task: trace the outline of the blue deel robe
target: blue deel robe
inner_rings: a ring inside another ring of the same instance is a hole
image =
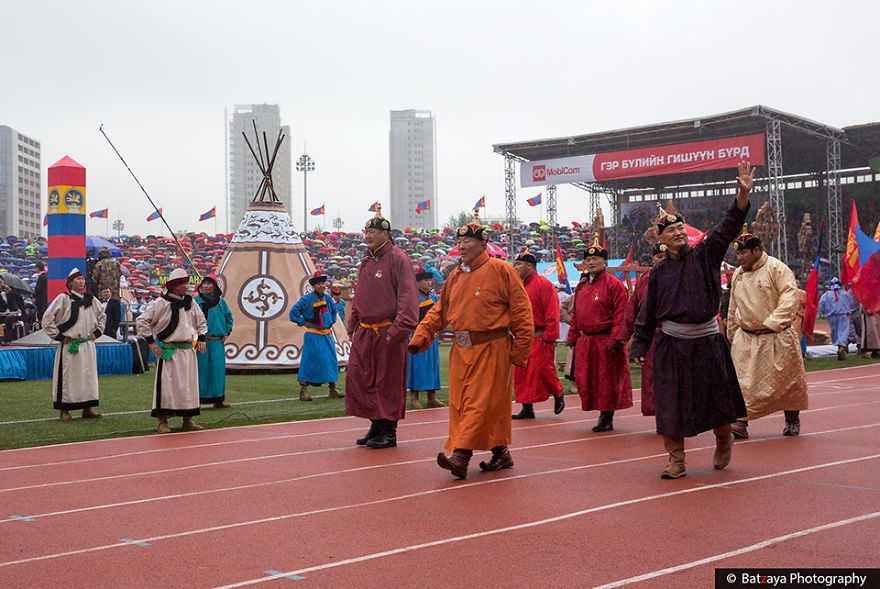
[[[225,358],[225,345],[220,339],[206,339],[206,353],[197,353],[200,404],[220,402],[225,400],[226,375]],[[207,336],[225,337],[231,333],[233,325],[233,317],[230,309],[225,300],[221,297],[218,303],[206,311],[207,329]],[[192,299],[201,307],[205,297],[199,294]]]
[[[832,341],[835,346],[848,347],[848,337],[850,325],[849,317],[854,303],[851,294],[832,281],[830,289],[822,295],[819,301],[819,312],[828,318]]]
[[[440,389],[440,370],[438,338],[436,336],[431,346],[423,352],[418,354],[408,354],[408,369],[407,388],[411,391],[435,391]],[[430,309],[439,298],[432,293],[426,294],[419,291],[419,319],[422,320]]]
[[[345,325],[345,303],[344,299],[340,299],[339,303],[334,302],[339,320],[344,327]]]
[[[332,332],[322,334],[317,332],[321,330],[329,330],[337,319],[337,308],[331,296],[325,293],[321,299],[311,291],[294,304],[289,313],[289,320],[306,328],[303,341],[303,346],[297,380],[301,383],[313,385],[338,382],[338,360]]]

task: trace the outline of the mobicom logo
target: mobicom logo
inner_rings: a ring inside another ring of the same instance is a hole
[[[533,181],[539,182],[545,180],[546,176],[546,165],[538,165],[533,167]]]

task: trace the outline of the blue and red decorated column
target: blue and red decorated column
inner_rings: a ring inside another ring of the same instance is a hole
[[[86,227],[86,169],[70,157],[66,156],[48,168],[48,298],[50,302],[59,294],[66,290],[66,280],[73,267],[79,268],[85,275]]]

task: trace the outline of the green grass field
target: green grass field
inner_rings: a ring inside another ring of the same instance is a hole
[[[52,380],[0,382],[0,398],[3,402],[0,417],[0,449],[16,448],[97,439],[151,434],[155,432],[156,420],[150,416],[155,365],[147,374],[104,377],[100,378],[100,409],[104,414],[103,419],[85,420],[79,418],[79,411],[72,412],[74,419],[63,424],[58,419],[58,412],[52,409]],[[279,422],[344,415],[344,399],[326,399],[327,387],[310,387],[313,402],[299,402],[296,374],[290,373],[236,374],[227,376],[227,399],[233,406],[229,409],[215,409],[206,405],[196,421],[208,429],[240,425]],[[852,356],[846,362],[840,362],[833,357],[810,360],[807,364],[808,372],[880,362]],[[444,387],[439,396],[445,403],[449,345],[441,345],[441,381]],[[640,386],[641,372],[638,367],[631,367],[633,387]],[[566,349],[561,345],[557,347],[557,361],[564,361]],[[172,429],[180,429],[180,418],[173,418],[170,422]],[[345,373],[341,373],[339,387],[345,389]]]

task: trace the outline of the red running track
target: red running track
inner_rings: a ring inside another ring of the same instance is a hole
[[[688,476],[671,482],[658,477],[667,460],[652,419],[640,416],[638,407],[616,414],[614,433],[592,434],[596,413],[581,413],[572,397],[564,414],[554,416],[547,402],[535,420],[514,422],[514,469],[481,474],[476,464],[487,455],[475,455],[467,481],[456,481],[434,461],[446,437],[446,409],[411,412],[399,427],[399,448],[376,451],[353,445],[366,428],[364,420],[345,418],[120,439],[0,452],[0,584],[5,587],[136,587],[165,584],[190,587],[536,587],[705,587],[713,585],[715,567],[876,567],[876,540],[880,535],[880,364],[809,374],[811,409],[802,413],[802,436],[784,439],[781,413],[751,423],[751,439],[735,443],[732,465],[720,473],[710,468],[714,442],[711,433],[687,440]]]

